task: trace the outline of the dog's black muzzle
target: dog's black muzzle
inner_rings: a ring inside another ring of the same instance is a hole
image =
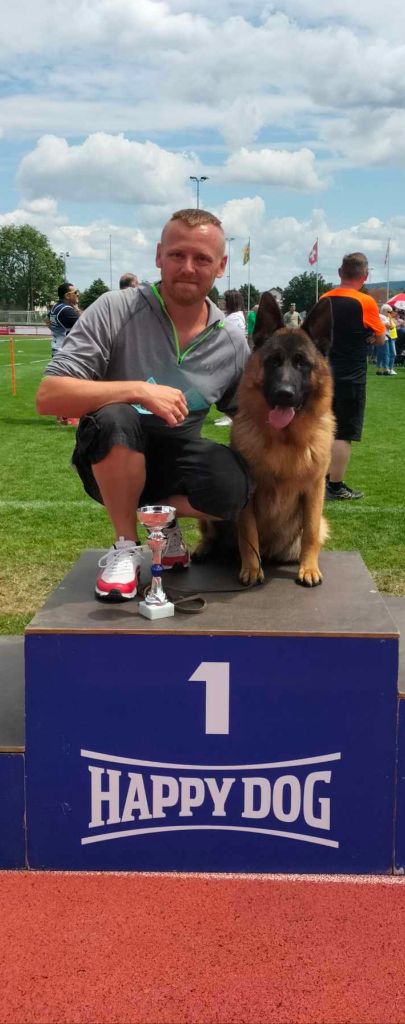
[[[297,403],[297,394],[295,389],[291,386],[284,385],[279,387],[278,389],[271,389],[269,396],[270,402],[266,395],[266,399],[270,407],[274,406],[283,407],[281,408],[290,407],[296,408]]]

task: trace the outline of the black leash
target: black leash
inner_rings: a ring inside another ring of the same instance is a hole
[[[186,614],[198,614],[205,611],[208,606],[208,603],[203,594],[199,593],[194,594],[190,594],[170,585],[164,588],[168,597],[174,605],[176,611]],[[245,591],[257,586],[257,583],[252,583],[243,586],[224,588],[209,588],[204,591],[205,594],[238,593]],[[247,542],[254,552],[258,561],[259,568],[262,568],[261,558],[259,553],[246,537]],[[145,598],[150,589],[150,584],[143,588],[140,595]]]

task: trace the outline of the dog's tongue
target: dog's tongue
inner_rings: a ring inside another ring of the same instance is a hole
[[[281,407],[277,406],[269,410],[267,418],[269,424],[276,429],[281,429],[287,426],[291,422],[295,415],[295,411],[293,407]]]

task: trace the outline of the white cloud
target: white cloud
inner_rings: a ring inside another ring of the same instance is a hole
[[[247,268],[242,263],[242,251],[247,239],[251,237],[251,280],[261,289],[278,285],[283,286],[294,276],[313,269],[308,262],[308,256],[314,242],[318,236],[320,259],[319,269],[325,280],[338,281],[337,271],[343,255],[352,251],[363,251],[369,256],[373,281],[385,279],[384,259],[388,237],[391,237],[392,279],[405,277],[405,217],[398,217],[383,221],[375,216],[357,224],[348,224],[342,228],[335,228],[323,209],[313,209],[308,217],[301,219],[291,216],[269,218],[262,198],[257,196],[252,200],[241,199],[227,202],[218,213],[223,222],[226,234],[234,239],[232,243],[232,277],[235,288],[247,280]]]
[[[96,203],[102,201],[163,207],[189,205],[191,193],[190,175],[200,174],[201,167],[197,157],[168,151],[151,142],[141,143],[127,139],[121,134],[93,133],[80,145],[70,145],[66,139],[51,135],[41,136],[35,148],[24,157],[21,163],[18,178],[23,193],[28,199],[48,195],[60,200]],[[242,148],[229,157],[223,166],[217,164],[208,168],[208,178],[213,182],[220,179],[222,184],[234,182],[257,183],[299,190],[313,190],[323,188],[324,184],[316,172],[314,153],[304,148],[295,152],[268,149],[250,150]]]
[[[246,240],[253,232],[260,232],[262,224],[266,216],[266,210],[263,198],[259,196],[231,200],[227,201],[218,212],[220,218],[226,235]]]
[[[14,225],[29,224],[48,234],[49,229],[56,230],[64,224],[64,217],[59,214],[56,200],[49,197],[43,197],[33,201],[22,199],[19,206],[15,210],[0,214],[0,226],[9,225]]]
[[[384,8],[384,18],[377,19],[367,0],[359,0],[354,9],[349,0],[333,0],[326,8],[322,0],[311,0],[310,8],[303,0],[278,0],[277,5],[257,1],[249,4],[227,0],[220,6],[208,0],[77,0],[74,17],[81,30],[73,35],[61,1],[39,0],[34,7],[25,0],[16,8],[9,8],[3,21],[4,45],[10,60],[17,53],[12,82],[20,80],[17,95],[14,88],[0,102],[0,120],[7,132],[74,135],[102,131],[147,132],[200,131],[208,128],[221,132],[230,150],[251,144],[261,130],[279,128],[281,138],[274,146],[280,149],[283,131],[321,139],[324,117],[337,116],[355,125],[359,108],[369,114],[373,108],[394,112],[403,109],[405,95],[405,48],[401,41],[400,25],[405,25],[405,12],[390,0]],[[332,153],[339,153],[339,122],[335,132],[326,134]],[[396,159],[396,154],[388,149],[384,160]],[[114,49],[114,61],[111,67],[111,45]]]
[[[72,31],[72,19],[66,16],[66,5],[60,0],[38,0],[35,5],[28,0],[22,0],[14,7],[2,0],[3,11],[2,24],[9,53],[48,52],[50,47],[55,55],[69,43],[71,50],[87,50],[89,43],[96,47],[104,45],[111,54],[111,46],[122,52],[137,47],[137,52],[143,55],[146,50],[153,50],[155,40],[160,43],[178,49],[189,46],[194,36],[208,30],[207,20],[186,10],[174,14],[170,9],[171,3],[160,0],[76,0],[74,7],[74,20],[80,31]]]
[[[369,0],[310,0],[224,0],[220,6],[215,0],[76,0],[73,17],[61,0],[22,0],[15,6],[0,0],[4,60],[0,71],[3,93],[0,103],[2,161],[0,167],[2,194],[13,194],[13,174],[24,140],[31,140],[18,177],[25,200],[0,218],[0,223],[32,223],[48,234],[56,251],[68,251],[81,287],[95,276],[108,277],[109,235],[113,246],[114,272],[126,268],[148,277],[154,275],[154,249],[161,227],[174,209],[195,202],[189,175],[202,173],[210,177],[202,192],[204,204],[219,211],[232,242],[234,283],[247,279],[240,252],[250,234],[252,239],[252,273],[259,287],[286,282],[293,274],[308,268],[307,254],[319,235],[322,273],[334,278],[343,252],[365,248],[383,278],[382,258],[390,235],[395,276],[403,276],[405,263],[405,228],[400,195],[384,190],[383,169],[403,166],[405,158],[405,7],[388,0],[378,18]],[[334,188],[325,193],[326,212],[310,209],[310,194],[331,184],[326,173],[334,172]],[[277,189],[277,219],[267,215],[264,198],[268,188]],[[80,199],[84,215],[68,217],[66,209]],[[341,224],[345,209],[354,210],[357,183],[359,211]],[[126,217],[124,227],[110,220],[112,202],[117,202],[116,218]],[[343,172],[354,167],[349,179]]]
[[[391,236],[391,279],[405,278],[405,217],[400,216],[384,221],[374,215],[361,222],[336,229],[323,210],[315,209],[304,219],[291,216],[269,218],[263,198],[255,196],[230,200],[215,210],[221,219],[227,236],[233,238],[231,245],[232,286],[237,287],[247,279],[248,268],[242,264],[242,249],[251,237],[251,281],[261,289],[286,284],[294,275],[309,271],[308,256],[316,237],[319,237],[320,271],[326,280],[337,281],[337,269],[344,253],[357,250],[366,252],[373,268],[373,281],[385,279],[384,261],[387,239]],[[69,252],[67,260],[68,276],[82,289],[97,277],[102,277],[109,285],[109,241],[111,236],[114,287],[123,271],[130,270],[149,281],[159,277],[155,265],[155,249],[164,224],[173,210],[146,207],[136,211],[127,225],[119,225],[101,217],[84,224],[72,223],[59,210],[55,201],[44,198],[23,202],[14,211],[0,215],[0,225],[28,223],[46,233],[55,252]]]
[[[322,134],[327,143],[332,146],[338,131],[338,141],[336,147],[346,160],[347,165],[361,167],[365,165],[403,165],[405,161],[405,110],[390,111],[382,109],[377,119],[375,111],[361,109],[352,113],[350,118],[341,118],[337,126],[335,122],[327,121],[322,128]]]
[[[175,51],[188,50],[198,35],[204,43],[209,43],[209,24],[207,19],[192,13],[187,9],[174,14],[170,9],[171,4],[162,0],[82,0],[80,5],[81,35],[84,40],[90,38],[109,47],[112,39],[120,50],[133,52],[134,45],[142,55],[162,45]]]
[[[180,99],[162,96],[157,104],[151,100],[135,100],[131,103],[115,99],[109,94],[100,99],[86,98],[85,93],[80,94],[80,74],[77,83],[79,95],[73,98],[62,92],[59,96],[33,95],[25,93],[0,99],[0,115],[6,135],[37,136],[45,132],[59,135],[62,127],[64,136],[86,135],[101,131],[116,133],[121,131],[151,133],[183,132],[191,128],[195,131],[222,127],[225,115],[220,109],[215,109],[207,103],[187,103]],[[126,85],[123,79],[121,90],[125,91]],[[152,92],[158,87],[153,85]]]
[[[315,166],[315,154],[306,148],[293,152],[266,148],[253,150],[243,147],[237,152],[232,154],[226,162],[224,170],[224,179],[228,181],[245,182],[252,182],[295,189],[312,190],[326,187],[318,176]]]
[[[134,221],[133,225],[125,226],[112,223],[103,218],[97,218],[87,224],[70,223],[66,215],[61,214],[55,201],[47,198],[32,200],[22,200],[20,205],[12,211],[0,215],[0,226],[29,224],[46,234],[54,252],[68,254],[66,259],[68,275],[80,288],[84,288],[96,277],[102,277],[108,285],[110,281],[110,237],[111,243],[113,274],[113,283],[117,281],[122,272],[129,270],[137,273],[139,277],[152,278],[158,274],[154,269],[154,256],[162,225],[167,216],[157,225],[149,225],[144,229]]]
[[[25,195],[34,196],[50,194],[58,198],[83,201],[102,200],[125,203],[153,203],[164,205],[168,202],[176,202],[183,192],[190,175],[198,170],[197,158],[164,150],[152,142],[140,143],[128,140],[123,135],[113,136],[103,133],[95,133],[87,138],[82,144],[69,146],[66,139],[53,136],[44,136],[39,140],[35,149],[24,157],[20,165],[19,181]]]
[[[395,0],[385,0],[384,8],[378,11],[373,3],[368,0],[356,0],[355,4],[350,0],[328,0],[327,4],[322,0],[311,0],[310,5],[307,0],[277,0],[277,9],[283,11],[296,20],[305,22],[309,24],[318,24],[324,21],[330,24],[344,22],[367,29],[384,39],[398,40],[404,37],[405,23],[405,9]]]

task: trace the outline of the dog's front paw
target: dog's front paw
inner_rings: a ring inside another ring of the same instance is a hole
[[[239,581],[245,586],[256,584],[262,584],[264,581],[264,574],[262,568],[255,565],[243,565],[239,575]]]
[[[313,587],[322,584],[322,575],[317,563],[302,563],[300,565],[296,582],[304,586]]]

